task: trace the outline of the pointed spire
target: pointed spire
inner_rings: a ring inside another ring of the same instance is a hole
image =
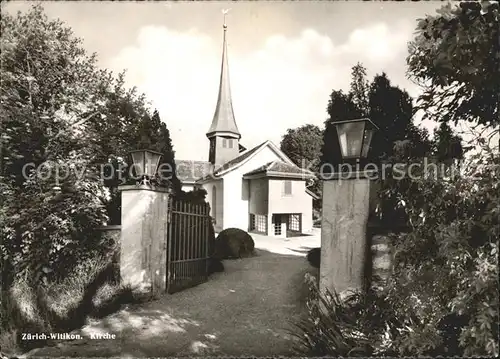
[[[227,53],[227,47],[226,32],[227,34],[226,15],[229,10],[223,10],[224,17],[223,32],[223,46],[221,70],[219,90],[217,104],[211,126],[207,134],[209,138],[220,132],[231,133],[241,138],[235,119],[233,110],[230,86]]]

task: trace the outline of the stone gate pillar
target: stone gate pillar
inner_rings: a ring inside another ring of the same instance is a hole
[[[120,187],[122,204],[121,215],[121,241],[120,264],[120,275],[123,284],[130,285],[135,289],[152,292],[156,295],[166,291],[166,266],[167,234],[169,194],[168,189],[155,187],[147,185],[125,185]]]
[[[321,291],[330,290],[328,291],[340,293],[346,290],[363,290],[367,284],[367,274],[370,270],[371,262],[370,253],[371,249],[370,240],[367,235],[367,227],[370,210],[375,203],[376,189],[376,183],[359,172],[354,174],[349,178],[334,178],[323,181],[323,196],[321,238],[321,258],[319,287]]]

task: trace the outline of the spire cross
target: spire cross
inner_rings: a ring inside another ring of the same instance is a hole
[[[224,9],[222,10],[224,22],[223,27],[225,29],[227,28],[226,21],[226,16],[230,10],[231,9]]]

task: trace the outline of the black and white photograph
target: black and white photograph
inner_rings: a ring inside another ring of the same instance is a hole
[[[15,1],[1,2],[0,31],[0,358],[359,357],[499,357],[500,124],[500,7],[498,1],[261,1]]]

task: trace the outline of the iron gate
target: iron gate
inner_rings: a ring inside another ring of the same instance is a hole
[[[170,198],[168,211],[169,215],[167,237],[167,283],[166,287],[168,293],[174,293],[184,289],[198,285],[206,281],[208,277],[209,254],[211,237],[210,232],[211,221],[210,212],[210,208],[207,203],[197,204],[181,200]]]

